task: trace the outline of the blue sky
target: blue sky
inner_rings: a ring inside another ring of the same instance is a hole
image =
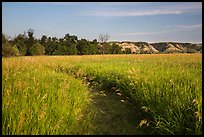
[[[44,35],[61,38],[67,33],[78,36],[79,39],[84,38],[90,40],[97,39],[99,34],[110,34],[110,41],[134,41],[157,42],[173,41],[178,42],[185,42],[202,43],[202,2],[2,2],[2,31],[7,35],[13,37],[28,30],[30,28],[34,29],[34,37],[40,38]]]

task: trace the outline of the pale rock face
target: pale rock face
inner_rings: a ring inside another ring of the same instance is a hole
[[[152,53],[158,53],[159,51],[155,49],[152,45],[149,45],[149,48]]]
[[[139,52],[145,53],[143,52],[155,53],[159,52],[159,51],[155,49],[152,45],[149,44],[145,45],[144,43],[144,45],[140,47],[132,43],[128,43],[124,42],[125,43],[120,44],[122,43],[115,43],[122,47],[122,49],[120,50],[125,51],[126,48],[130,48],[133,53],[141,53]]]
[[[167,52],[178,52],[176,51],[181,52],[181,50],[177,48],[173,45],[172,44],[168,44],[167,48],[166,49]]]
[[[133,54],[134,53],[150,53],[167,52],[172,52],[170,53],[177,52],[186,52],[188,48],[193,49],[198,51],[202,50],[202,44],[191,44],[191,46],[188,46],[189,43],[185,44],[181,43],[161,43],[159,46],[157,42],[155,47],[155,43],[151,44],[150,42],[150,44],[145,42],[138,42],[134,43],[128,42],[116,42],[116,44],[120,46],[121,47],[122,47],[121,51],[125,51],[126,48],[130,48]]]
[[[175,47],[181,50],[185,49],[181,46],[182,45],[177,44],[176,43]]]
[[[120,50],[125,51],[126,48],[130,48],[132,52],[136,52],[135,53],[139,51],[139,48],[132,43],[124,43],[120,44],[117,44],[123,48]]]
[[[140,50],[141,52],[145,52],[149,51],[149,48],[145,45],[141,47]]]
[[[148,53],[158,53],[159,51],[155,49],[152,45],[148,44],[149,45],[145,45],[140,48],[140,52],[145,53],[145,52]]]

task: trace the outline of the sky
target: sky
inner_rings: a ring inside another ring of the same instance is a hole
[[[110,37],[109,41],[128,41],[159,42],[183,42],[202,43],[202,2],[2,2],[2,32],[13,38],[19,34],[22,34],[29,29],[33,29],[35,38],[40,38],[44,35],[52,37],[63,38],[65,34],[76,35],[80,39],[84,39],[91,40],[98,39],[99,34],[108,34]]]

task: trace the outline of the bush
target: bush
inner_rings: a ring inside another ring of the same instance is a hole
[[[33,45],[30,49],[31,56],[32,55],[44,55],[45,54],[45,50],[44,46],[40,45],[42,44],[37,43]]]
[[[196,50],[188,48],[187,51],[187,53],[196,53]]]
[[[131,54],[131,49],[129,48],[125,48],[125,52],[124,50],[125,54]]]
[[[15,46],[17,45],[12,46],[11,44],[7,43],[3,44],[2,45],[2,56],[5,57],[18,56],[19,55],[19,51],[17,47]]]

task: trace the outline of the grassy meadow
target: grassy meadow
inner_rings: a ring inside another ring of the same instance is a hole
[[[198,135],[202,134],[202,54],[129,54],[125,55],[95,55],[73,56],[33,56],[2,58],[2,135],[53,135],[76,134],[84,134],[88,135],[99,134],[129,134],[144,135],[148,134],[181,135]]]

